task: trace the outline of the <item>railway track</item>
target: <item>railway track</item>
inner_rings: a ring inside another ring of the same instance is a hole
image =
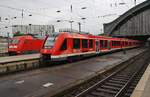
[[[2,57],[1,59],[0,66],[0,75],[2,75],[14,73],[20,71],[24,71],[32,69],[34,69],[39,68],[44,66],[39,63],[39,59],[38,55],[23,55],[21,56],[13,56],[9,58]],[[63,62],[59,63],[61,62],[56,62],[58,63],[53,63],[53,65],[56,64],[56,65],[59,64],[66,64],[66,61],[65,63]]]
[[[69,90],[66,92],[59,95],[58,97],[130,97],[134,89],[144,72],[148,64],[150,56],[150,52],[146,52],[140,55],[136,58],[127,63],[124,63],[120,68],[116,70],[112,73],[108,75],[107,73],[105,76],[108,76],[102,79],[101,77],[95,79],[88,82],[84,83],[73,89]],[[56,97],[56,96],[57,95],[53,96]]]
[[[9,56],[7,52],[0,52],[0,57],[2,57]]]

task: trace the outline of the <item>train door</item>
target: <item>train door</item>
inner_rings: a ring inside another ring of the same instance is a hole
[[[100,41],[96,40],[96,53],[100,53],[99,46],[99,42]]]
[[[110,51],[111,47],[110,44],[111,46],[110,41],[111,40],[108,40],[107,43],[107,47]]]

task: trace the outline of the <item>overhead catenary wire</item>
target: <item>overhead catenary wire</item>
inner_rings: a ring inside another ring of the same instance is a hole
[[[0,5],[0,7],[6,8],[18,11],[22,12],[22,10],[25,12],[31,13],[37,15],[50,18],[55,18],[53,16],[45,15],[47,14],[42,14],[37,12],[29,11],[28,9],[18,8],[13,7],[5,5]]]
[[[35,18],[30,19],[24,16],[24,14],[28,12],[29,13],[35,14],[40,16],[45,17],[52,19],[53,18],[54,19],[56,18],[48,15],[45,15],[40,13],[28,11],[27,9],[24,9],[12,7],[5,5],[0,5],[0,7],[7,8],[13,10],[20,11],[21,13],[21,17],[17,17],[19,16],[15,17],[18,19],[18,18],[22,20],[20,20],[21,22],[21,26],[23,23],[24,18],[25,20],[34,21],[36,20],[32,20]],[[9,25],[11,25],[10,22],[13,20],[9,17],[8,16],[9,23],[7,22],[4,21],[0,22],[1,23],[3,22],[4,27],[0,27],[4,29],[7,24],[7,27],[13,27]],[[44,21],[38,20],[39,21],[44,23]],[[2,26],[3,25],[1,25],[1,26]]]
[[[43,6],[46,8],[39,8],[42,6],[38,6],[38,8],[34,8],[30,7],[31,8],[16,8],[12,6],[12,7],[8,5],[4,5],[0,4],[0,7],[7,8],[18,11],[19,11],[21,16],[22,10],[23,9],[24,11],[24,21],[29,19],[33,22],[37,20],[36,24],[37,23],[39,22],[37,21],[41,21],[46,23],[46,20],[50,19],[49,20],[48,22],[56,23],[57,19],[68,20],[69,22],[71,13],[70,10],[70,5],[72,4],[73,15],[72,19],[76,22],[85,22],[87,23],[93,19],[93,22],[102,22],[102,20],[100,21],[96,21],[97,18],[103,18],[105,17],[116,16],[111,14],[115,14],[115,11],[112,9],[111,8],[108,12],[101,13],[101,9],[103,11],[105,10],[102,8],[98,8],[99,5],[97,5],[98,3],[99,2],[101,7],[101,2],[98,1],[100,0],[62,0],[65,1],[62,6],[55,7],[55,5],[52,9],[48,7]],[[25,14],[29,14],[30,13],[34,15],[32,16],[36,15],[41,16],[38,20],[38,18],[27,18],[29,17]],[[120,1],[124,2],[124,1],[128,3],[126,5],[130,4],[128,2],[124,0],[111,0],[114,1]],[[50,12],[55,12],[56,14],[56,15],[47,14]],[[108,4],[106,5],[109,6],[110,2],[103,2]],[[86,20],[84,21],[80,18],[86,18]],[[86,7],[86,9],[81,9],[82,7]],[[43,4],[46,5],[50,5],[47,3]],[[58,9],[60,12],[59,11],[57,15],[57,11]],[[116,9],[119,7],[115,7]],[[58,5],[61,3],[57,4]],[[125,7],[124,5],[123,7]],[[111,13],[110,11],[111,10]],[[19,19],[20,21],[20,18]]]

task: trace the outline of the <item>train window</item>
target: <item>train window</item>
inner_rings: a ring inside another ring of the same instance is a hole
[[[129,45],[128,44],[128,42],[125,42],[125,46]]]
[[[10,43],[13,44],[18,44],[19,42],[19,40],[17,39],[12,39]]]
[[[120,41],[117,41],[117,46],[120,46]]]
[[[125,46],[125,40],[123,43],[123,46]]]
[[[91,40],[93,39],[89,40],[89,48],[93,48],[93,40]]]
[[[118,46],[118,42],[116,40],[115,42],[115,46]]]
[[[121,46],[121,41],[118,41],[118,46]]]
[[[121,42],[119,41],[112,41],[112,46],[120,46]]]
[[[82,48],[88,48],[88,40],[87,39],[83,39],[82,42]]]
[[[120,46],[120,41],[116,41],[116,46]]]
[[[114,41],[112,41],[112,46],[114,46]]]
[[[112,41],[112,46],[115,46],[115,41]]]
[[[107,40],[106,39],[105,42],[105,46],[103,46],[107,48],[108,44]]]
[[[55,39],[55,37],[48,37],[44,45],[46,47],[53,47]]]
[[[104,48],[105,46],[105,41],[104,40],[100,40],[100,48]]]
[[[66,50],[67,48],[67,39],[65,39],[61,46],[60,50]]]
[[[79,49],[80,47],[80,39],[73,39],[73,48],[75,49]]]

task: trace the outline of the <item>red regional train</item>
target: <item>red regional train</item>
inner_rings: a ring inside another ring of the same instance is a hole
[[[55,34],[57,35],[47,37],[47,38],[43,46],[43,47],[40,52],[41,54],[40,61],[43,62],[54,61],[67,60],[71,59],[75,57],[82,57],[94,55],[102,53],[109,52],[114,50],[130,48],[136,47],[140,46],[141,42],[136,40],[132,40],[123,38],[116,38],[101,36],[97,36],[89,34],[72,33],[66,32],[62,32],[58,34]]]
[[[28,35],[17,36],[13,37],[10,42],[9,45],[8,51],[9,55],[17,55],[31,53],[35,53],[40,52],[41,47],[42,48],[44,41],[44,39],[35,37],[33,35],[27,34]]]

